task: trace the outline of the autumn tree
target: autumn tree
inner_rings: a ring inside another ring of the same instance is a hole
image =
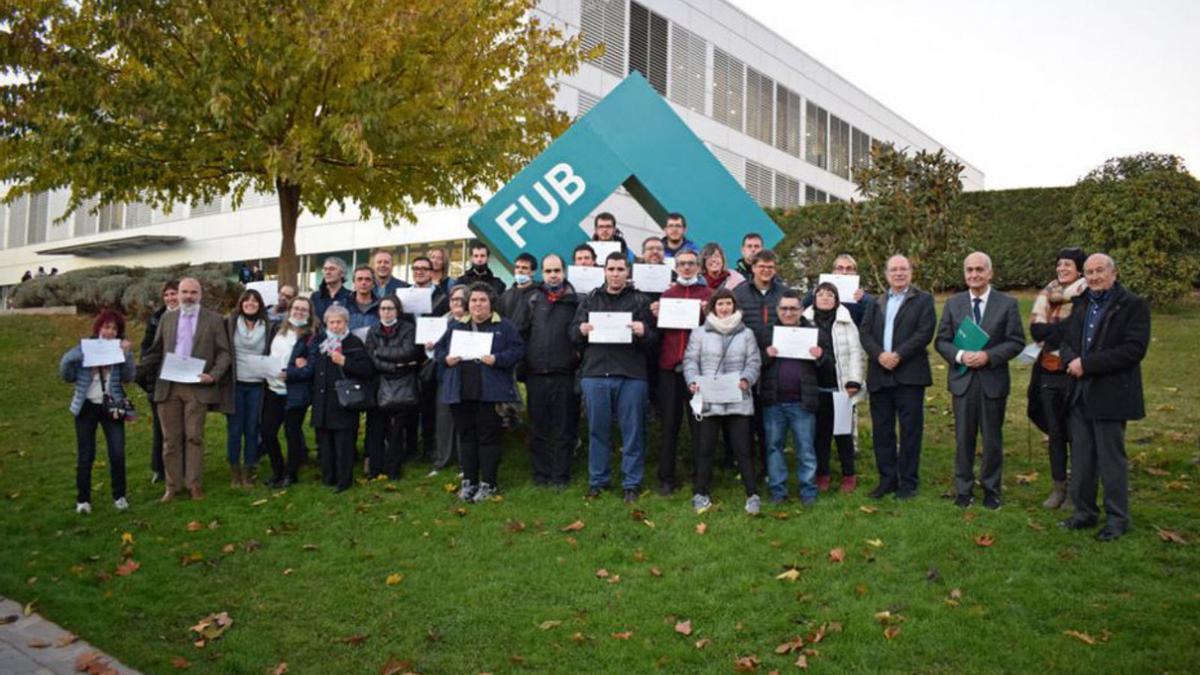
[[[457,205],[509,178],[568,125],[567,117],[553,106],[554,76],[575,71],[580,58],[579,45],[530,13],[537,0],[28,0],[0,5],[0,178],[13,184],[8,200],[29,192],[70,188],[69,213],[93,198],[102,203],[139,200],[157,207],[212,199],[228,193],[237,207],[247,190],[278,194],[281,227],[280,276],[296,275],[295,231],[300,208],[322,216],[331,205],[361,209],[364,217],[379,213],[388,225],[413,217],[416,203]]]

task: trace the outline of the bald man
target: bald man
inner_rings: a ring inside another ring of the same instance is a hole
[[[1117,267],[1112,258],[1100,252],[1087,258],[1083,268],[1088,290],[1073,303],[1072,312],[1064,327],[1060,353],[1073,383],[1068,397],[1071,456],[1070,496],[1075,508],[1074,515],[1060,524],[1067,529],[1086,529],[1098,525],[1097,475],[1104,488],[1105,525],[1095,537],[1101,541],[1116,540],[1129,529],[1131,521],[1128,509],[1128,467],[1124,444],[1125,429],[1128,421],[1142,419],[1145,415],[1140,363],[1145,356],[1150,340],[1150,311],[1147,302],[1117,283]]]
[[[1018,304],[1014,298],[992,288],[993,266],[989,255],[975,251],[965,258],[963,266],[967,290],[950,297],[944,305],[936,340],[936,348],[948,365],[948,388],[952,394],[956,433],[955,486],[957,506],[965,508],[973,504],[975,447],[978,437],[982,435],[983,453],[980,480],[983,489],[984,507],[993,510],[1001,507],[1003,448],[1002,431],[1007,399],[1011,386],[1008,362],[1023,351],[1025,337]],[[968,321],[975,322],[989,337],[979,350],[966,351],[955,345],[956,332]]]

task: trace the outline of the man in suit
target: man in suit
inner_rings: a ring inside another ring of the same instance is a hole
[[[205,415],[210,408],[233,413],[233,403],[230,396],[223,396],[220,382],[230,374],[231,352],[225,324],[220,314],[201,306],[202,289],[198,280],[188,277],[179,281],[179,310],[165,315],[140,367],[160,374],[167,352],[185,355],[204,360],[206,365],[198,383],[190,384],[158,379],[154,389],[154,400],[158,409],[164,437],[164,462],[166,489],[161,501],[169,502],[186,487],[193,499],[198,500],[204,497],[202,486]]]
[[[869,357],[867,384],[869,394],[877,468],[880,475],[879,485],[869,495],[876,500],[894,492],[898,500],[916,497],[919,483],[919,465],[924,419],[924,391],[932,382],[927,349],[937,327],[933,296],[912,286],[912,265],[906,257],[896,254],[887,260],[886,271],[889,289],[866,307],[860,329],[861,342]],[[900,429],[898,446],[896,428],[897,421]]]
[[[1140,364],[1150,343],[1150,312],[1148,304],[1116,282],[1117,270],[1113,258],[1097,252],[1086,259],[1083,270],[1088,290],[1073,303],[1072,313],[1064,329],[1060,353],[1073,384],[1068,398],[1071,453],[1070,496],[1075,508],[1074,515],[1061,523],[1067,529],[1083,529],[1096,526],[1099,514],[1097,506],[1097,471],[1104,488],[1105,525],[1095,537],[1101,541],[1116,540],[1130,528],[1128,505],[1128,467],[1124,444],[1125,427],[1128,421],[1142,419],[1145,415]]]
[[[1003,446],[1002,433],[1007,397],[1011,388],[1008,362],[1024,349],[1024,335],[1018,304],[1014,298],[991,288],[992,262],[987,253],[973,252],[964,259],[964,275],[968,290],[950,297],[944,305],[935,347],[948,364],[948,387],[953,397],[956,437],[955,481],[956,505],[965,508],[973,503],[975,449],[977,436],[983,434],[983,457],[981,476],[985,508],[995,510],[1001,506]],[[960,350],[954,343],[957,330],[968,318],[988,334],[988,339],[980,351]]]

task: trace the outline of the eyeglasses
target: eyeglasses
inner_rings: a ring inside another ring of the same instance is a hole
[[[412,269],[414,271],[425,271],[427,272],[432,270],[432,268],[428,266],[413,266]]]
[[[683,261],[681,260],[676,262],[676,265],[680,267],[686,267],[684,266],[691,267],[698,266],[698,263],[694,261]]]
[[[781,312],[797,312],[801,311],[799,307],[785,306],[781,306],[777,309]]]

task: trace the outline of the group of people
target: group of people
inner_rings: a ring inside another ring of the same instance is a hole
[[[472,242],[469,268],[457,279],[449,277],[444,249],[411,260],[412,284],[392,277],[392,252],[381,249],[348,276],[344,260],[326,258],[319,287],[307,298],[285,283],[271,308],[254,289],[245,291],[228,318],[202,306],[200,283],[188,277],[163,287],[163,306],[150,318],[136,369],[121,315],[107,310],[97,318],[92,336],[120,340],[127,362],[85,369],[78,346],[62,356],[61,375],[76,386],[71,404],[78,436],[77,511],[90,511],[90,477],[98,425],[108,440],[114,502],[124,509],[124,384],[135,380],[149,391],[155,432],[151,469],[165,482],[164,503],[184,494],[202,499],[205,412],[218,409],[227,415],[227,454],[235,487],[254,485],[261,453],[271,460],[270,486],[291,486],[307,456],[302,425],[310,407],[323,483],[341,491],[352,486],[360,420],[365,416],[365,472],[397,479],[405,462],[423,456],[435,472],[457,459],[462,471],[459,499],[480,502],[496,495],[506,412],[521,402],[518,382],[525,384],[533,483],[560,488],[568,486],[582,418],[587,420],[587,496],[594,499],[618,483],[625,502],[638,500],[644,481],[651,408],[661,428],[656,487],[666,496],[679,489],[680,448],[691,448],[691,506],[700,513],[710,507],[714,464],[735,467],[745,492],[745,512],[759,513],[761,479],[775,504],[789,499],[788,436],[795,450],[796,496],[807,505],[832,487],[832,448],[837,447],[842,493],[856,490],[855,436],[845,422],[846,407],[869,397],[878,483],[869,495],[907,499],[918,494],[926,388],[932,385],[929,343],[946,362],[956,428],[955,504],[965,508],[974,503],[976,439],[982,436],[982,505],[993,510],[1002,504],[1003,422],[1010,382],[1008,362],[1027,349],[1017,300],[991,287],[992,261],[980,251],[963,260],[965,291],[949,298],[938,321],[932,295],[912,285],[913,265],[901,254],[886,261],[887,290],[877,297],[859,290],[846,298],[828,281],[803,294],[777,277],[777,257],[753,232],[742,239],[741,257],[731,268],[720,245],[692,243],[683,214],[667,215],[663,237],[647,238],[637,256],[623,239],[611,213],[595,217],[593,239],[576,247],[569,263],[557,254],[518,256],[509,288],[492,273],[488,246]],[[1030,329],[1040,348],[1030,389],[1030,415],[1048,433],[1054,487],[1046,508],[1075,507],[1064,527],[1097,526],[1097,473],[1104,485],[1107,522],[1099,538],[1116,539],[1129,528],[1124,422],[1143,416],[1139,365],[1150,339],[1147,304],[1116,282],[1116,265],[1109,256],[1066,249],[1057,257],[1057,278],[1037,297]],[[417,316],[405,310],[398,289],[430,288],[430,316],[446,317],[441,337],[417,343]],[[697,300],[698,314],[691,329],[658,325],[664,300]],[[632,263],[673,265],[667,289],[639,290],[632,281]],[[194,383],[160,378],[168,353],[204,360],[203,372]],[[814,328],[815,338],[800,355],[776,341],[776,328]],[[603,284],[578,293],[568,277],[570,266],[603,266]],[[835,260],[833,274],[858,274],[856,260],[845,254]],[[613,474],[614,425],[621,431],[619,480]],[[620,248],[597,261],[597,241],[618,242]],[[282,366],[267,374],[255,365],[264,354]],[[489,346],[478,353],[463,351],[468,339]],[[596,323],[617,313],[623,324]],[[277,434],[282,426],[287,450],[285,457]],[[681,442],[685,419],[691,443]]]

